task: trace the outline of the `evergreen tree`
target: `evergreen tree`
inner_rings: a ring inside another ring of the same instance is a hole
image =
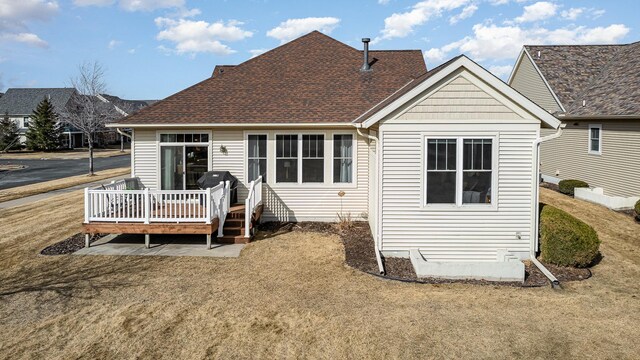
[[[0,120],[0,151],[4,151],[19,148],[20,144],[19,139],[19,133],[17,124],[12,120],[10,118],[8,112]]]
[[[39,103],[36,109],[31,116],[30,126],[26,133],[27,143],[27,148],[40,151],[50,151],[59,148],[61,144],[61,130],[58,121],[58,115],[55,111],[53,105],[49,99],[47,97]]]

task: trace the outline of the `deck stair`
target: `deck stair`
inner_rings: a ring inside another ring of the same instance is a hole
[[[245,205],[241,204],[233,204],[231,206],[223,227],[223,236],[217,238],[217,243],[230,244],[245,244],[251,241],[252,235],[249,237],[245,237]]]

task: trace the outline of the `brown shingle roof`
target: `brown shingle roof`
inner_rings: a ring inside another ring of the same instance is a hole
[[[359,72],[363,57],[362,52],[323,34],[315,31],[227,70],[223,76],[215,76],[207,79],[121,120],[122,124],[202,124],[231,123],[235,124],[256,123],[331,123],[350,122],[414,78],[425,72],[426,67],[420,50],[400,51],[369,51],[372,62],[372,72]]]
[[[623,45],[590,45],[568,46],[525,46],[534,61],[564,107],[568,116],[593,116],[640,115],[640,42]],[[585,100],[585,106],[581,106]]]

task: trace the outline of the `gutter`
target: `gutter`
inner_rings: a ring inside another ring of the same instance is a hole
[[[385,274],[385,271],[380,252],[378,244],[379,236],[379,229],[376,229],[376,233],[374,236],[374,250],[380,274]],[[353,123],[354,127],[356,127],[357,133],[361,136],[367,138],[376,142],[376,160],[380,155],[380,143],[378,138],[369,134],[362,133],[362,124],[357,124]],[[380,183],[380,179],[378,179],[377,186],[381,186]],[[382,201],[378,197],[378,202]],[[382,216],[379,213],[378,216]]]
[[[561,124],[558,128],[556,133],[541,138],[537,138],[533,143],[533,152],[536,154],[534,168],[535,185],[533,191],[534,191],[533,218],[533,229],[530,250],[530,259],[535,266],[548,278],[551,283],[553,288],[560,288],[560,283],[554,275],[541,263],[537,259],[535,245],[537,244],[539,236],[539,167],[540,143],[548,141],[557,138],[562,135],[564,129],[567,124]]]

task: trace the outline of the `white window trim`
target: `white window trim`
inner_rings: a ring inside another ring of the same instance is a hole
[[[355,184],[356,180],[356,165],[357,137],[354,133],[346,132],[331,132],[331,137],[329,142],[331,146],[330,171],[330,176],[329,183],[336,185],[350,185]],[[334,162],[335,158],[334,147],[334,139],[336,135],[350,135],[352,138],[352,153],[351,160],[352,158],[351,177],[352,182],[334,182]]]
[[[420,201],[421,205],[421,210],[440,210],[463,211],[471,210],[476,211],[497,211],[498,207],[498,161],[499,137],[497,133],[444,133],[422,133],[421,164],[421,197]],[[427,204],[426,197],[427,139],[456,139],[456,202],[453,204]],[[492,160],[491,193],[491,204],[462,204],[463,194],[462,190],[463,168],[463,143],[465,139],[492,139]]]
[[[212,163],[212,140],[213,142],[212,131],[208,130],[192,130],[189,129],[185,130],[156,130],[156,174],[157,188],[158,190],[162,189],[161,178],[162,177],[161,170],[161,153],[162,155],[161,146],[207,146],[208,150],[208,164],[207,171],[212,171],[213,164]],[[190,142],[160,142],[161,134],[184,134],[186,133],[195,133],[208,134],[208,142],[196,142],[198,143]]]
[[[602,125],[600,124],[589,124],[588,129],[588,154],[597,155],[602,155],[603,135],[602,129]],[[592,139],[591,134],[591,130],[596,127],[599,131],[599,135],[598,144],[599,144],[598,151],[593,151],[591,148],[591,143]]]
[[[269,155],[269,140],[270,140],[268,132],[245,132],[244,135],[244,168],[243,170],[247,185],[250,184],[249,175],[248,173],[249,169],[249,136],[255,135],[262,136],[266,136],[266,157],[267,175],[267,179],[264,179],[266,183],[270,183],[275,180],[275,177],[272,181],[271,176],[270,162]],[[275,171],[275,166],[273,170]]]

